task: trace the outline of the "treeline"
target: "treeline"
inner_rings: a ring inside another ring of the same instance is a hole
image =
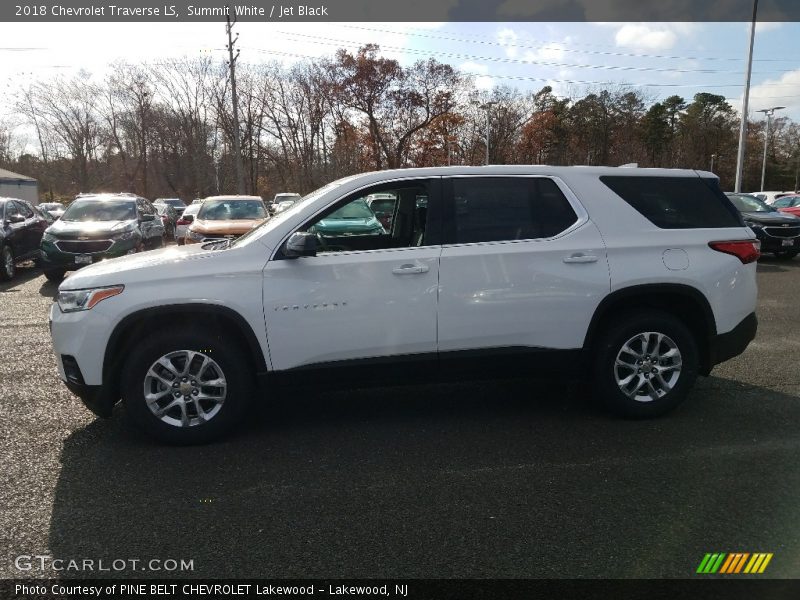
[[[378,45],[367,45],[354,54],[342,49],[332,57],[309,60],[289,67],[276,63],[237,65],[241,154],[246,192],[268,197],[280,191],[307,192],[334,179],[367,170],[414,166],[473,165],[485,163],[487,119],[489,130],[489,161],[494,164],[617,165],[634,162],[642,166],[714,168],[726,190],[733,187],[739,123],[735,109],[721,96],[701,92],[689,100],[676,95],[655,103],[635,89],[584,90],[567,98],[555,96],[550,86],[531,94],[505,86],[483,91],[455,68],[432,59],[406,67],[381,55]],[[228,68],[218,61],[204,58],[167,60],[153,64],[115,64],[111,74],[100,83],[86,73],[31,83],[19,82],[14,101],[15,115],[0,125],[0,166],[38,178],[43,198],[68,199],[81,191],[134,191],[147,197],[176,196],[186,199],[236,191],[235,160],[232,149],[236,125],[232,116]],[[767,189],[794,189],[800,162],[800,127],[786,118],[776,118],[768,142]],[[750,123],[743,188],[759,188],[765,123],[758,121]]]

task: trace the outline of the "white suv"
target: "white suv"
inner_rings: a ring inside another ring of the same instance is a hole
[[[714,365],[742,352],[755,335],[757,241],[710,173],[685,170],[576,167],[496,166],[409,169],[368,173],[332,182],[241,238],[146,253],[91,265],[64,280],[50,314],[53,342],[61,378],[97,415],[108,416],[121,397],[130,416],[148,432],[169,443],[197,443],[220,436],[241,419],[250,401],[269,395],[276,386],[338,381],[353,387],[426,377],[437,379],[526,374],[544,366],[594,378],[596,398],[623,415],[641,417],[662,414],[684,399],[698,374],[707,375]],[[397,197],[390,229],[359,229],[366,197],[381,192]]]

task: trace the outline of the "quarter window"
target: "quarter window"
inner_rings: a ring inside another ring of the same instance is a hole
[[[549,238],[563,232],[578,221],[577,215],[567,199],[552,179],[540,177],[468,177],[452,179],[452,197],[449,239],[454,243],[468,243]]]

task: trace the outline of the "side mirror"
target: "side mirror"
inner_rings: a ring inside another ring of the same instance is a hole
[[[181,217],[180,218],[188,223],[192,223],[194,220],[194,215],[184,215]]]
[[[145,214],[141,216],[141,221],[144,222],[150,222],[155,220],[155,215],[147,214]]]
[[[297,258],[303,256],[316,256],[317,250],[317,239],[316,234],[307,232],[298,231],[292,234],[287,241],[284,248],[284,255],[289,258]]]

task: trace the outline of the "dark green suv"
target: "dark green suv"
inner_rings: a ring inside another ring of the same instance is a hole
[[[93,194],[78,196],[65,211],[62,217],[46,230],[41,240],[42,262],[46,277],[51,280],[60,280],[66,272],[105,259],[117,257],[163,246],[165,231],[161,220],[152,204],[144,198],[131,194]]]

